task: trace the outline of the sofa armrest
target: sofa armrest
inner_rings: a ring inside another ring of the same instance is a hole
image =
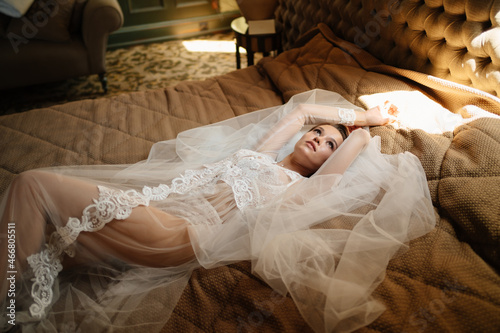
[[[88,0],[83,11],[82,24],[82,38],[88,52],[89,66],[91,73],[105,73],[105,55],[109,34],[118,29],[123,25],[123,14],[117,0]]]

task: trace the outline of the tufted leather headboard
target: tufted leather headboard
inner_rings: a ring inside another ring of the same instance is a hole
[[[279,5],[275,13],[277,24],[282,30],[284,49],[292,48],[298,37],[320,23],[326,23],[338,37],[351,42],[366,50],[386,64],[421,72],[476,88],[500,97],[500,0],[307,0],[279,0]]]

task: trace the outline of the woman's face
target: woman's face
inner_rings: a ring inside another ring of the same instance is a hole
[[[332,126],[327,124],[323,124],[315,127],[311,130],[303,135],[296,144],[294,148],[294,158],[303,166],[315,171],[322,165],[339,146],[344,141],[339,130]]]

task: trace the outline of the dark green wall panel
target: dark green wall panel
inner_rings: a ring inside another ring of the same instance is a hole
[[[124,16],[124,24],[122,28],[110,35],[108,44],[110,48],[114,48],[141,43],[154,42],[172,39],[186,38],[223,30],[229,30],[231,21],[236,17],[240,16],[239,11],[235,11],[220,13],[212,4],[212,0],[118,0],[122,9]]]

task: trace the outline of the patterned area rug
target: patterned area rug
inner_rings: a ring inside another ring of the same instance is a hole
[[[104,94],[97,75],[75,78],[60,82],[8,90],[0,91],[0,114],[7,114],[64,103],[70,101],[108,97],[128,92],[172,86],[182,81],[189,80],[202,80],[213,76],[225,74],[236,69],[235,49],[232,31],[185,40],[175,40],[158,43],[132,46],[108,51],[106,56],[108,83],[108,93]],[[242,67],[246,66],[246,55],[242,54],[241,59]]]

